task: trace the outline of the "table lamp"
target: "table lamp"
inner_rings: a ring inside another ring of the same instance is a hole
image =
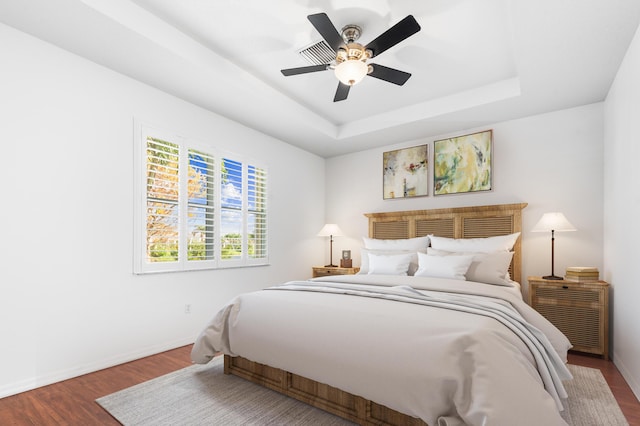
[[[334,265],[332,261],[332,252],[333,236],[342,236],[343,234],[339,227],[335,224],[325,224],[324,226],[317,235],[320,236],[330,236],[330,264],[324,267],[337,267],[337,265]]]
[[[546,232],[551,231],[551,275],[541,277],[544,279],[553,280],[561,280],[564,278],[554,275],[554,241],[555,239],[554,234],[557,230],[558,232],[571,231],[576,231],[576,229],[566,218],[561,212],[548,212],[550,213],[545,213],[531,231],[532,232]]]

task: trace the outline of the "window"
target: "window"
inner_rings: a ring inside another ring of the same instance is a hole
[[[148,127],[138,126],[141,130],[136,151],[136,193],[139,197],[136,207],[135,273],[191,270],[268,264],[267,218],[266,200],[267,188],[267,170],[232,155],[218,156],[212,148],[206,148],[189,139]]]

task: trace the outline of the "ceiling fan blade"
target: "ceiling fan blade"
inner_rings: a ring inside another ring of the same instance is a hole
[[[351,86],[343,84],[342,82],[339,82],[334,98],[334,102],[345,100],[347,97]]]
[[[280,70],[284,76],[288,76],[302,74],[315,72],[322,71],[329,69],[329,64],[324,64],[320,65],[317,65],[301,67],[286,69]]]
[[[376,64],[369,64],[372,68],[372,72],[368,74],[369,76],[402,86],[411,76],[411,74],[406,72],[391,68]]]
[[[344,44],[344,41],[331,21],[325,13],[317,13],[319,14],[308,15],[308,19],[332,49],[337,52],[339,47]]]
[[[408,16],[383,33],[364,47],[372,51],[372,58],[378,55],[421,30],[420,26],[412,15],[408,15]]]

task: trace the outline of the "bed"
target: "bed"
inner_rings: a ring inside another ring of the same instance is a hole
[[[519,284],[521,277],[521,213],[526,203],[365,214],[369,222],[361,270],[358,275],[322,277],[304,281],[296,281],[239,296],[218,312],[197,338],[192,351],[192,361],[205,364],[220,352],[225,353],[225,371],[282,393],[362,425],[376,425],[565,424],[560,414],[566,393],[561,382],[572,378],[565,364],[570,343],[563,334],[522,300]],[[496,269],[494,263],[499,256],[501,267]]]

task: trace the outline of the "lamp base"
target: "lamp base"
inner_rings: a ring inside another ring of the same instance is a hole
[[[550,276],[544,276],[541,278],[548,280],[562,280],[565,278],[553,275],[548,275]]]
[[[330,264],[328,265],[324,265],[324,267],[337,267],[337,265]]]

